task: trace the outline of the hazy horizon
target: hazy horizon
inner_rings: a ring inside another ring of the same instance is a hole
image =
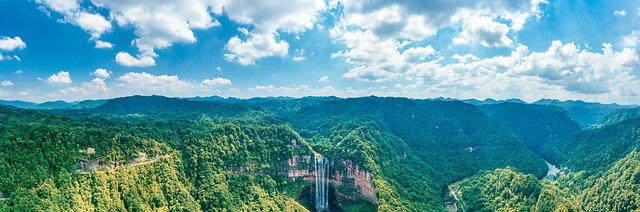
[[[374,96],[374,97],[387,98],[397,98],[420,99],[437,99],[456,100],[461,101],[472,100],[483,101],[492,100],[500,102],[501,101],[518,100],[530,104],[543,100],[547,100],[564,102],[568,102],[572,101],[577,102],[579,101],[587,103],[612,104],[624,105],[629,106],[638,106],[638,104],[623,104],[615,102],[606,102],[588,101],[577,99],[565,99],[567,100],[545,98],[539,99],[532,101],[526,101],[521,99],[515,98],[500,99],[492,98],[477,99],[475,98],[462,99],[447,97],[441,97],[415,98],[403,96],[381,96],[377,95],[355,96],[343,96],[329,95],[321,96],[323,95],[293,96],[258,96],[246,97],[224,96],[217,95],[207,96],[171,96],[156,94],[150,94],[148,95],[131,95],[111,97],[112,98],[83,99],[70,101],[59,99],[54,100],[38,101],[31,101],[16,99],[4,99],[0,98],[0,101],[20,101],[33,103],[40,104],[48,102],[54,102],[63,101],[69,103],[79,102],[87,100],[108,100],[118,98],[123,98],[135,96],[161,96],[171,98],[179,98],[184,99],[201,98],[220,97],[226,99],[230,98],[234,98],[238,99],[245,100],[256,98],[290,98],[297,99],[309,97],[334,97],[343,99],[352,98],[358,98]]]
[[[374,1],[306,0],[281,1],[276,3],[236,1],[109,1],[47,0],[25,1],[0,1],[0,89],[0,99],[15,99],[36,102],[55,100],[75,101],[85,99],[100,99],[134,95],[195,96],[231,96],[245,98],[257,96],[400,96],[412,98],[433,98],[441,96],[459,99],[504,99],[517,98],[529,102],[544,98],[567,100],[577,99],[589,102],[640,104],[640,56],[637,50],[640,39],[640,3],[636,1],[591,1],[585,2],[542,0],[520,1],[425,2],[412,0],[399,2]]]

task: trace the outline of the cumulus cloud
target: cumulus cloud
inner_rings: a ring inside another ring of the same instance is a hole
[[[377,82],[393,81],[397,80],[400,75],[410,67],[424,60],[437,52],[430,46],[415,47],[405,48],[411,42],[399,42],[393,39],[385,38],[380,38],[370,31],[346,31],[342,29],[334,28],[330,32],[333,39],[346,43],[348,50],[337,52],[331,55],[334,58],[344,58],[346,63],[352,67],[348,72],[342,75],[342,78]]]
[[[13,82],[8,80],[3,80],[5,81],[0,82],[0,86],[13,86],[14,84]]]
[[[125,27],[134,27],[134,32],[137,37],[132,43],[137,47],[140,53],[145,56],[156,56],[155,49],[161,49],[169,47],[176,43],[192,43],[196,41],[193,31],[195,29],[207,29],[213,26],[219,25],[219,22],[212,17],[209,8],[218,7],[211,2],[198,0],[174,1],[138,1],[116,0],[94,0],[92,1],[96,6],[110,10],[110,17],[116,21],[118,25]]]
[[[636,48],[640,42],[640,31],[635,30],[631,30],[633,31],[629,34],[622,37],[621,45],[624,47],[632,48]]]
[[[526,46],[520,45],[507,56],[499,56],[463,63],[440,64],[436,61],[431,61],[419,64],[413,67],[408,71],[406,77],[414,83],[407,86],[401,84],[398,88],[413,92],[418,91],[462,98],[479,98],[486,97],[501,98],[522,97],[528,100],[535,100],[539,98],[557,98],[561,99],[576,98],[589,98],[601,101],[624,101],[625,96],[639,96],[640,88],[635,86],[640,84],[634,73],[635,66],[640,65],[640,58],[634,49],[626,48],[620,51],[614,51],[611,44],[603,44],[602,53],[588,51],[573,43],[564,44],[555,40],[545,52],[530,52]]]
[[[109,78],[112,72],[105,69],[99,68],[98,68],[91,74],[98,78],[103,79]]]
[[[109,49],[113,48],[114,45],[112,43],[100,40],[96,40],[95,43],[95,48],[102,49]]]
[[[212,79],[206,79],[202,81],[202,84],[206,86],[213,87],[224,86],[231,85],[232,84],[231,80],[223,78],[214,78]]]
[[[468,54],[470,53],[463,55],[462,56],[458,54],[454,54],[452,57],[452,58],[457,60],[461,63],[467,63],[479,60],[479,58],[472,54]]]
[[[233,61],[237,62],[243,65],[254,65],[256,60],[264,57],[277,56],[282,56],[287,55],[289,46],[287,42],[283,41],[278,41],[275,39],[273,34],[250,34],[248,39],[245,41],[241,40],[238,36],[232,37],[224,48],[231,53],[224,54],[225,60],[232,62]]]
[[[327,76],[323,76],[317,81],[322,83],[326,83],[330,82],[329,77]]]
[[[94,95],[104,93],[108,93],[112,91],[104,82],[104,79],[96,78],[95,78],[89,82],[83,82],[81,87],[79,86],[70,87],[60,90],[60,93],[64,95],[68,95],[81,96],[85,97],[90,95]]]
[[[290,96],[294,97],[313,96],[324,96],[337,95],[344,96],[348,93],[345,91],[340,91],[331,86],[327,86],[320,88],[312,88],[307,85],[301,85],[279,86],[269,85],[263,86],[259,85],[246,89],[244,96],[248,95],[257,96]]]
[[[154,94],[172,96],[180,96],[202,94],[204,89],[194,83],[181,80],[177,75],[155,75],[144,72],[129,72],[119,77],[115,80],[121,83],[117,84],[119,88],[123,89],[126,94],[131,95],[136,94],[149,95]]]
[[[225,15],[231,20],[242,25],[246,25],[251,31],[244,28],[244,37],[234,37],[227,42],[228,59],[245,65],[254,64],[255,60],[266,57],[287,55],[288,51],[283,51],[283,47],[288,47],[288,43],[283,40],[276,40],[279,33],[300,33],[312,28],[319,17],[321,11],[325,10],[326,6],[324,0],[287,0],[278,2],[237,0],[233,1],[221,0],[147,1],[109,0],[91,0],[92,5],[110,12],[109,21],[99,14],[90,11],[92,7],[83,8],[78,0],[35,0],[39,3],[44,5],[49,9],[65,15],[63,22],[75,24],[91,34],[91,39],[96,41],[96,48],[111,48],[110,43],[98,40],[102,35],[112,29],[111,20],[123,27],[132,27],[137,38],[131,42],[138,50],[138,58],[157,57],[156,50],[170,47],[175,43],[194,43],[197,39],[194,34],[193,30],[204,29],[221,25],[212,15]],[[248,47],[260,53],[254,54],[248,51],[242,51],[233,47]]]
[[[155,60],[153,57],[149,56],[142,55],[138,55],[139,58],[136,58],[126,52],[119,52],[116,56],[115,61],[119,64],[124,66],[135,67],[145,67],[154,66],[155,64]]]
[[[65,71],[61,71],[56,74],[51,75],[50,77],[46,79],[46,82],[53,85],[58,85],[71,84],[72,82],[71,78],[70,77],[70,73]]]
[[[37,0],[38,3],[47,5],[50,8],[54,10],[59,12],[63,12],[72,11],[78,9],[80,5],[79,4],[77,0]]]
[[[528,1],[524,0],[468,1],[431,1],[427,4],[423,1],[418,0],[398,2],[379,0],[370,0],[366,1],[359,0],[355,1],[340,1],[344,8],[344,15],[341,19],[341,25],[356,26],[364,30],[371,30],[379,37],[396,37],[414,40],[422,40],[433,35],[439,30],[471,16],[487,16],[493,18],[500,18],[509,22],[511,28],[516,31],[521,29],[528,18],[541,14],[538,5],[547,2],[543,0],[536,0]]]
[[[227,15],[232,20],[238,23],[249,25],[254,27],[250,33],[245,27],[239,30],[247,37],[243,38],[238,36],[232,37],[224,48],[230,53],[225,54],[226,61],[234,61],[244,65],[254,65],[256,60],[266,57],[287,55],[289,44],[283,40],[276,40],[278,36],[278,31],[289,33],[300,33],[313,27],[319,15],[326,7],[324,1],[320,0],[288,0],[275,3],[267,1],[251,1],[240,0],[225,2],[224,6],[221,6],[219,12]],[[303,59],[297,56],[293,59]]]
[[[22,49],[26,48],[26,44],[20,37],[16,36],[13,38],[0,36],[0,50],[11,51],[18,49]]]
[[[247,25],[254,25],[256,33],[270,33],[280,29],[285,32],[298,33],[313,27],[313,25],[318,18],[319,13],[326,8],[324,1],[320,0],[290,0],[278,1],[277,3],[265,1],[236,0],[225,2],[220,8],[219,12],[223,12],[232,20],[239,23]]]
[[[91,35],[91,40],[99,39],[104,33],[110,31],[112,28],[111,22],[98,13],[90,13],[80,6],[79,1],[75,0],[36,0],[37,3],[45,5],[48,8],[63,15],[64,19],[61,21],[73,24],[79,27],[84,30]]]
[[[398,80],[409,68],[421,64],[423,59],[410,56],[411,51],[404,54],[406,48],[428,48],[419,44],[434,35],[440,30],[449,27],[460,31],[460,36],[455,39],[453,43],[462,44],[477,44],[489,47],[506,47],[513,44],[513,40],[507,36],[509,32],[517,32],[522,29],[529,18],[539,17],[541,13],[538,5],[548,3],[543,0],[530,0],[464,1],[430,1],[428,5],[421,1],[415,0],[398,2],[379,0],[358,1],[339,1],[342,6],[342,12],[337,23],[330,31],[331,38],[335,41],[345,44],[346,50],[335,52],[331,57],[344,59],[345,63],[351,66],[350,70],[341,77],[364,81],[385,82]],[[435,51],[423,51],[428,56],[439,54]],[[333,6],[339,5],[335,2],[328,5]]]
[[[111,22],[107,20],[101,15],[97,14],[93,14],[85,12],[77,12],[79,13],[74,13],[72,18],[75,23],[76,24],[83,29],[87,31],[91,34],[91,37],[95,39],[100,38],[102,34],[108,31],[112,28]]]
[[[464,20],[462,26],[462,31],[460,34],[460,36],[453,39],[453,44],[479,44],[486,47],[507,47],[513,43],[511,39],[506,36],[509,31],[509,27],[505,24],[494,22],[490,17],[482,16],[484,17],[471,17]]]

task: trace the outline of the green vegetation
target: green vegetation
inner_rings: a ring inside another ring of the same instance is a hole
[[[119,211],[124,210],[162,211],[233,210],[255,211],[259,210],[284,211],[306,210],[284,192],[282,186],[293,182],[276,173],[272,175],[255,175],[255,173],[278,171],[279,165],[295,154],[312,154],[308,145],[294,132],[286,126],[273,124],[265,125],[260,123],[218,124],[205,118],[195,121],[132,119],[127,120],[101,117],[71,118],[25,110],[0,107],[1,128],[4,132],[0,140],[0,192],[10,197],[8,201],[2,201],[0,208],[21,211],[25,209],[82,210],[102,209]],[[78,172],[82,158],[91,161],[99,161],[106,165],[90,172]],[[298,139],[299,148],[294,148],[289,145],[292,139]],[[231,167],[241,168],[244,172],[230,172]],[[95,149],[94,155],[85,151],[90,147]],[[140,151],[148,156],[147,160],[140,158]]]
[[[543,148],[543,152],[571,169],[564,170],[556,182],[551,182],[547,180],[539,181],[530,176],[518,173],[513,169],[500,169],[490,172],[481,173],[454,184],[450,187],[460,199],[457,206],[476,211],[514,210],[525,211],[637,211],[640,207],[640,154],[637,150],[640,132],[640,119],[632,119],[601,128],[582,131],[566,139],[547,143]],[[449,200],[455,199],[452,194]]]
[[[637,107],[633,108],[624,108],[615,110],[599,120],[597,126],[603,126],[613,124],[630,119],[640,117],[640,107]]]
[[[592,102],[586,102],[578,100],[574,101],[574,100],[563,101],[547,99],[542,99],[531,104],[544,105],[553,105],[561,107],[565,109],[568,113],[571,118],[575,121],[583,128],[589,128],[600,123],[600,119],[601,120],[610,113],[615,110],[627,107],[629,106],[620,105],[616,104],[604,104]]]
[[[558,189],[549,180],[539,181],[532,175],[527,175],[519,173],[513,169],[508,167],[508,168],[482,172],[450,186],[452,192],[453,200],[457,198],[461,201],[454,201],[459,207],[469,211],[580,211],[579,207],[572,202],[569,195]]]
[[[500,103],[502,104],[484,105],[480,107],[493,117],[502,121],[531,149],[538,152],[540,147],[549,141],[558,140],[568,136],[580,130],[580,126],[569,117],[564,109],[556,106],[546,105],[530,105],[518,103]]]
[[[560,107],[506,103],[476,106],[458,101],[422,100],[370,97],[343,99],[332,97],[228,99],[218,98],[199,98],[195,101],[157,96],[134,96],[103,101],[87,101],[77,108],[41,111],[0,106],[0,191],[0,211],[48,210],[59,211],[77,210],[120,211],[311,211],[314,203],[313,162],[319,156],[330,159],[329,207],[334,211],[445,211],[445,204],[471,211],[630,211],[639,209],[640,155],[638,148],[640,119],[631,119],[604,127],[575,133],[579,128]],[[528,148],[543,145],[541,153],[567,168],[557,181],[540,180],[548,171],[544,160]]]
[[[566,139],[549,142],[542,149],[542,153],[557,163],[579,170],[592,171],[600,171],[607,168],[634,150],[640,149],[640,119],[636,118],[600,128],[581,131]]]

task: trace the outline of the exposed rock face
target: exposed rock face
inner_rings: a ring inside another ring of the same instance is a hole
[[[378,204],[378,201],[375,190],[372,180],[371,173],[361,168],[356,164],[349,160],[347,161],[343,161],[339,162],[346,168],[342,170],[335,170],[330,178],[332,184],[337,186],[342,185],[354,187],[358,190],[358,194],[376,204]],[[351,197],[353,201],[356,197]]]
[[[335,186],[343,186],[356,188],[357,192],[356,196],[345,194],[340,194],[344,197],[355,201],[359,197],[367,199],[376,204],[378,203],[378,201],[370,172],[363,169],[356,164],[349,160],[344,161],[332,161],[330,165],[330,170],[331,170],[329,178],[330,183]],[[301,177],[307,181],[315,181],[315,171],[310,164],[311,156],[300,156],[296,155],[289,159],[287,162],[290,167],[287,172],[287,177],[295,179]]]
[[[354,188],[358,192],[352,193],[338,193],[336,194],[351,200],[356,200],[360,198],[366,199],[377,205],[378,201],[372,179],[371,173],[349,160],[332,160],[329,165],[329,182],[335,187],[343,187]],[[316,177],[314,166],[311,162],[312,156],[308,155],[295,155],[287,160],[286,163],[276,164],[270,164],[267,169],[261,169],[259,163],[251,162],[245,166],[227,168],[231,174],[249,173],[250,174],[282,174],[289,178],[294,180],[302,178],[302,180],[314,182]]]

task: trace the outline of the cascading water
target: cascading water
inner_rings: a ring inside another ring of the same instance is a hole
[[[315,184],[316,191],[315,192],[315,207],[317,211],[320,211],[328,209],[328,188],[327,184],[329,171],[329,167],[328,160],[324,158],[316,157],[315,160],[315,171],[316,169],[315,175],[316,179]]]

